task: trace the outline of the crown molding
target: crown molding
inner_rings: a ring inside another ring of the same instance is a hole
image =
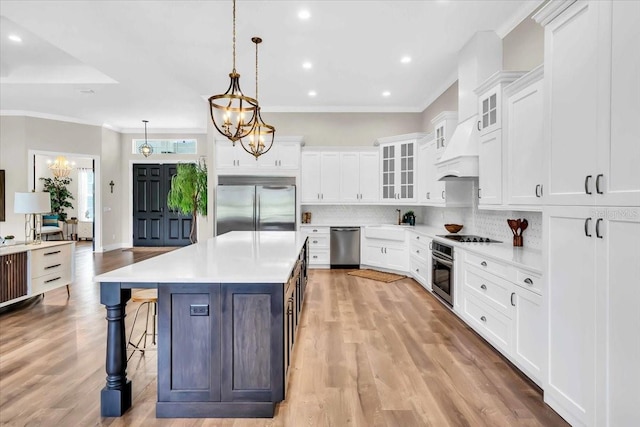
[[[539,25],[545,26],[549,23],[574,3],[577,1],[575,0],[553,0],[548,3],[539,11],[532,17]]]
[[[479,86],[474,91],[476,95],[482,94],[499,84],[509,84],[525,75],[527,71],[498,71],[492,75]]]
[[[520,9],[507,21],[495,30],[496,34],[502,39],[508,35],[512,31],[521,23],[534,11],[542,4],[547,0],[532,0],[524,3]]]
[[[512,83],[505,87],[504,91],[505,95],[509,96],[534,83],[544,78],[544,64],[541,64]]]

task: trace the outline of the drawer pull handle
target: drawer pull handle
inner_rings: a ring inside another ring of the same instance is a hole
[[[487,263],[484,261],[483,260],[480,264],[481,266],[486,267],[487,267]]]
[[[421,238],[418,236],[416,236],[416,239],[418,240]]]
[[[510,297],[510,301],[512,306],[515,306],[514,299],[515,293],[512,292]]]
[[[487,290],[487,286],[484,284],[482,284],[481,286],[481,290],[482,289],[486,291]]]
[[[420,250],[416,250],[416,253],[419,254],[420,252]]]
[[[419,273],[419,268],[415,268],[417,269],[415,271]]]
[[[484,322],[488,321],[487,320],[485,316],[481,316],[480,320]]]
[[[527,279],[524,279],[524,283],[528,284],[529,286],[533,285],[533,281],[529,278],[525,278]]]
[[[319,257],[316,255],[314,255],[313,258],[316,259]]]
[[[48,283],[56,281],[62,278],[60,277],[55,277],[57,278],[50,279],[45,281],[44,283]]]
[[[315,232],[319,232],[318,231],[317,229],[313,229],[314,234]]]
[[[44,253],[45,256],[57,254],[61,252],[59,249],[58,251],[48,252],[49,253]]]
[[[316,244],[319,242],[316,240],[314,240],[313,243]]]
[[[61,266],[61,264],[54,264],[56,265],[47,266],[46,265],[45,270],[55,268]]]

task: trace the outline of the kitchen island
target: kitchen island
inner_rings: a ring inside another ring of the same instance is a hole
[[[307,248],[305,236],[295,232],[246,232],[229,233],[97,276],[94,280],[100,282],[100,298],[107,311],[106,384],[101,393],[101,416],[112,417],[121,415],[132,405],[131,384],[126,375],[125,309],[133,288],[158,288],[158,398],[156,409],[156,417],[272,417],[277,403],[285,398],[286,379],[307,278]]]

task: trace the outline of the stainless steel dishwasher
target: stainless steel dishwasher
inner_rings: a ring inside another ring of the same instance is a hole
[[[331,268],[359,268],[360,264],[360,227],[331,227],[330,232],[330,262]]]

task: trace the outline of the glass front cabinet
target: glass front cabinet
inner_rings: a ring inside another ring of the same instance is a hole
[[[377,140],[380,148],[381,174],[381,199],[384,201],[392,201],[415,202],[417,199],[416,182],[416,157],[417,159],[416,143],[418,139],[423,137],[425,134],[414,134],[402,135],[394,137],[381,138]]]

